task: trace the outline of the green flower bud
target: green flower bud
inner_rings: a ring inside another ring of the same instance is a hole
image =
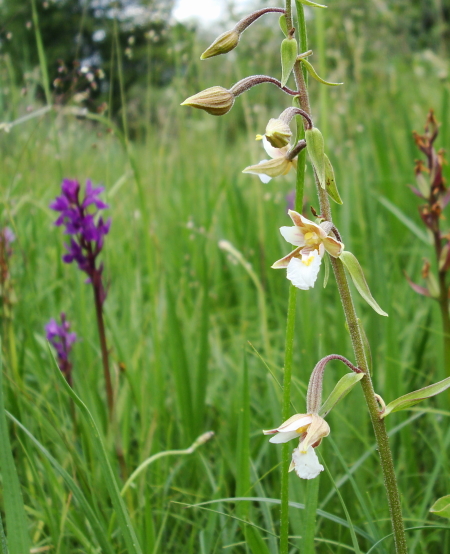
[[[219,116],[228,113],[231,109],[234,103],[235,95],[228,90],[219,86],[215,86],[204,90],[186,99],[181,105],[187,105],[195,108],[202,109],[212,115]]]
[[[220,35],[202,54],[200,59],[202,60],[219,55],[228,53],[235,48],[238,44],[240,38],[240,34],[235,28]]]
[[[289,125],[280,119],[275,119],[271,118],[266,127],[265,136],[271,145],[275,148],[281,148],[289,144],[292,134]]]

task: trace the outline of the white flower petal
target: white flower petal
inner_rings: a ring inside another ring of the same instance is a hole
[[[305,244],[304,234],[302,232],[298,227],[290,227],[284,226],[280,228],[280,232],[284,239],[289,243],[298,246],[304,246]]]
[[[291,281],[293,285],[302,290],[307,290],[313,287],[318,275],[322,259],[317,250],[312,251],[308,257],[302,257],[302,259],[296,258],[292,258],[287,267],[287,278]]]
[[[295,431],[301,427],[311,424],[311,423],[313,419],[312,415],[308,414],[293,421],[287,425],[282,427],[278,428],[279,432],[286,432]]]
[[[276,158],[285,156],[289,149],[289,145],[285,147],[281,148],[276,148],[272,146],[265,136],[264,136],[262,140],[263,140],[263,145],[266,152],[271,158]]]
[[[278,433],[272,437],[269,441],[271,443],[278,444],[287,442],[295,438],[299,438],[299,434],[295,431],[292,431],[288,432],[284,432]]]
[[[320,472],[324,470],[324,467],[320,464],[316,453],[313,447],[311,445],[305,453],[300,452],[298,448],[294,449],[292,456],[292,461],[294,465],[294,469],[299,477],[305,479],[312,479],[318,476]]]

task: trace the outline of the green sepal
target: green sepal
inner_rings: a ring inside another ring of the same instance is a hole
[[[285,38],[281,44],[281,57],[282,73],[281,86],[284,87],[288,80],[293,68],[297,58],[298,49],[297,48],[297,41],[293,38]]]
[[[327,6],[313,2],[310,0],[299,0],[300,2],[301,3],[305,5],[320,8],[326,8],[329,6]]]
[[[325,165],[324,142],[321,132],[315,127],[312,128],[305,131],[305,135],[308,153],[320,184],[323,189],[325,189]]]
[[[339,86],[344,84],[342,83],[335,83],[329,82],[321,78],[317,73],[311,63],[304,58],[299,58],[302,63],[303,63],[310,74],[314,79],[323,84],[330,86]]]
[[[286,37],[288,37],[288,32],[286,18],[285,14],[282,14],[279,19],[279,25],[281,29],[281,30],[285,36]]]
[[[339,257],[352,278],[354,284],[359,293],[374,310],[379,314],[388,317],[387,313],[383,311],[373,297],[369,288],[362,269],[357,259],[351,252],[343,251]]]
[[[450,377],[449,377],[439,382],[434,384],[412,392],[398,398],[387,405],[384,411],[380,416],[381,419],[385,418],[389,414],[409,408],[428,398],[436,395],[444,391],[450,387]]]
[[[325,273],[324,277],[323,288],[326,288],[329,278],[330,270],[330,263],[329,259],[327,255],[325,255],[323,259],[324,260],[325,268]]]
[[[338,191],[336,184],[334,172],[332,165],[327,155],[324,153],[325,165],[325,183],[327,192],[330,197],[338,204],[342,205],[343,203]]]
[[[322,405],[319,411],[319,415],[324,418],[335,406],[339,401],[343,399],[358,382],[364,377],[365,373],[358,373],[350,372],[345,375],[340,379],[327,399]]]
[[[430,509],[430,512],[445,518],[450,518],[450,495],[445,495],[447,496],[442,497],[436,501]]]

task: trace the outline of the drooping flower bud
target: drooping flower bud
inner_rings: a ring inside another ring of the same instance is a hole
[[[232,50],[238,45],[240,37],[240,33],[234,28],[234,29],[227,31],[219,36],[202,54],[200,59],[202,60],[230,52]]]
[[[281,148],[289,144],[292,134],[289,125],[281,119],[277,119],[271,118],[266,127],[265,136],[270,143],[274,148]],[[257,140],[262,139],[262,135],[257,135]]]
[[[186,99],[181,105],[187,105],[196,108],[205,110],[209,114],[217,116],[223,115],[229,112],[234,104],[235,96],[231,91],[219,86],[215,86],[204,90]]]

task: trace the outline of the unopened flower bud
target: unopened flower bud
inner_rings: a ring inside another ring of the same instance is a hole
[[[185,105],[204,110],[212,115],[220,116],[229,112],[233,106],[235,97],[229,90],[219,86],[215,86],[204,90],[186,99],[181,105]]]
[[[219,55],[228,53],[232,50],[239,44],[240,34],[235,28],[220,35],[202,54],[200,59],[202,60]]]
[[[289,125],[280,119],[275,119],[271,118],[266,127],[265,136],[271,145],[276,148],[281,148],[289,144],[292,134]],[[258,134],[257,139],[262,138]]]

